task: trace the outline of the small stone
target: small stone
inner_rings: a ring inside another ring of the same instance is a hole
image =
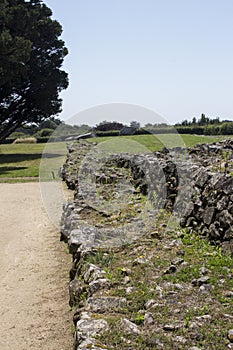
[[[155,340],[156,349],[159,349],[157,350],[162,349],[164,348],[164,344],[158,339]]]
[[[212,318],[212,316],[208,314],[200,316],[195,317],[197,318],[195,319],[199,321],[211,320]]]
[[[165,245],[164,244],[164,249],[166,249],[170,250],[174,247],[179,247],[183,246],[183,243],[181,239],[180,238],[178,239],[172,240],[172,241]]]
[[[156,289],[156,291],[159,295],[160,298],[164,297],[163,296],[163,288],[159,286],[156,286],[155,291]]]
[[[178,308],[173,310],[173,314],[180,314],[181,313],[181,309]]]
[[[83,311],[80,316],[79,319],[86,320],[90,319],[90,314],[88,312],[84,311]]]
[[[152,314],[153,313],[147,312],[144,316],[144,324],[145,326],[149,326],[154,324],[155,320]]]
[[[157,238],[159,235],[158,231],[154,231],[150,233],[151,238]]]
[[[171,265],[171,267],[170,265],[168,269],[164,271],[164,274],[169,274],[174,273],[178,270],[177,269],[175,265]]]
[[[129,287],[125,289],[127,290],[125,291],[126,293],[126,295],[130,295],[136,288],[132,286]]]
[[[92,295],[99,290],[103,289],[107,289],[109,288],[111,284],[109,280],[107,279],[97,279],[99,280],[95,280],[91,282],[90,281],[89,287],[88,296],[90,296]]]
[[[201,286],[208,283],[209,279],[209,278],[208,276],[205,276],[201,277],[192,281],[192,285],[195,286]]]
[[[147,310],[155,307],[159,305],[155,299],[150,299],[145,303],[145,307]]]
[[[202,275],[207,275],[208,271],[208,268],[207,270],[204,266],[199,269],[199,270]]]
[[[178,258],[173,259],[172,261],[172,265],[179,265],[183,263],[184,261],[184,259],[180,258],[176,257]]]
[[[126,306],[128,301],[124,298],[118,297],[90,297],[87,299],[86,306],[86,310],[89,311],[96,313],[103,313],[111,311],[118,312],[122,312]]]
[[[233,315],[227,314],[223,314],[224,317],[228,319],[232,319],[233,321]]]
[[[211,222],[213,222],[213,220],[215,213],[216,210],[215,207],[207,207],[204,212],[203,216],[203,220],[205,224],[210,225]]]
[[[102,270],[97,266],[93,264],[89,264],[86,268],[83,274],[83,278],[85,283],[89,283],[95,280],[105,278],[106,274],[107,273],[103,270]]]
[[[233,342],[233,329],[230,329],[228,332],[228,339],[231,341],[229,342]]]
[[[130,334],[140,335],[140,331],[136,324],[135,324],[127,319],[122,319],[121,323],[122,327],[124,330],[126,332]]]
[[[211,292],[214,288],[214,286],[210,284],[204,284],[199,287],[199,291],[203,293],[207,293]]]
[[[95,335],[108,330],[108,324],[106,320],[102,319],[94,319],[92,320],[82,319],[77,322],[76,327],[77,329],[79,334],[86,337],[86,338],[92,336],[94,337]]]
[[[183,290],[184,288],[185,287],[180,284],[176,283],[175,285],[174,283],[174,287],[179,290]]]
[[[185,251],[181,250],[180,250],[179,251],[178,250],[176,254],[178,255],[176,256],[185,256]]]
[[[179,327],[177,325],[173,324],[168,324],[164,325],[163,329],[166,331],[171,331],[172,332],[178,329]]]
[[[125,276],[122,281],[122,284],[125,285],[129,283],[130,283],[131,280],[130,279],[128,276]]]
[[[183,345],[187,343],[187,341],[184,337],[180,336],[177,336],[176,335],[175,340],[181,344],[183,344]]]

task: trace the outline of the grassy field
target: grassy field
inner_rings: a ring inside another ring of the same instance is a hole
[[[34,181],[38,181],[40,172],[41,160],[44,170],[47,166],[47,169],[51,168],[51,163],[59,163],[63,160],[64,156],[63,155],[66,149],[65,143],[52,143],[48,144],[14,144],[0,145],[0,182],[11,182]]]
[[[163,134],[159,135],[142,135],[118,137],[101,137],[90,139],[93,141],[99,143],[105,142],[112,143],[113,148],[115,146],[121,148],[121,144],[124,149],[126,144],[126,140],[128,140],[128,145],[130,148],[130,143],[132,143],[132,148],[136,147],[136,143],[138,143],[139,150],[144,148],[140,146],[142,145],[144,146],[145,150],[156,151],[160,150],[164,147],[170,148],[179,146],[182,147],[192,147],[197,144],[207,143],[211,143],[222,140],[232,138],[233,136],[211,136],[193,135],[183,134],[185,135],[175,134]],[[129,151],[126,148],[125,151]]]
[[[38,181],[40,173],[40,165],[41,167],[41,173],[44,179],[48,180],[52,178],[51,174],[57,178],[57,170],[64,160],[66,149],[66,143],[49,143],[47,144],[16,144],[0,145],[0,182],[11,182],[34,181]],[[164,134],[160,135],[145,135],[118,137],[104,137],[94,138],[90,140],[100,143],[103,143],[103,147],[107,146],[108,150],[120,152],[144,152],[161,150],[164,146],[169,148],[177,146],[188,147],[192,147],[198,143],[210,143],[224,139],[233,137],[233,136],[223,137],[225,136],[205,136],[169,134]]]

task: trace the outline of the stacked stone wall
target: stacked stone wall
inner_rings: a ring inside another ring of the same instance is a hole
[[[123,313],[126,302],[125,298],[102,296],[101,291],[109,288],[111,282],[106,276],[106,272],[94,264],[87,262],[87,257],[95,254],[95,250],[103,241],[103,236],[112,244],[121,233],[116,226],[104,228],[99,225],[90,225],[83,221],[83,214],[90,215],[100,207],[101,215],[108,217],[108,213],[98,204],[91,181],[84,182],[84,189],[81,182],[91,174],[91,178],[104,186],[115,181],[119,173],[117,169],[123,168],[129,170],[131,175],[130,180],[135,193],[145,195],[152,204],[149,218],[154,216],[163,210],[170,212],[180,225],[208,238],[212,243],[221,245],[226,251],[232,251],[233,237],[233,191],[232,158],[233,141],[220,142],[210,145],[201,145],[185,150],[178,148],[171,150],[165,149],[161,152],[135,155],[125,154],[112,154],[110,158],[100,154],[91,153],[93,145],[81,140],[80,142],[70,147],[66,163],[61,171],[61,175],[68,187],[74,191],[74,202],[65,204],[61,224],[61,239],[68,243],[69,251],[73,257],[73,263],[70,273],[70,306],[76,309],[74,316],[75,334],[74,349],[102,349],[105,345],[96,340],[95,336],[107,331],[109,326],[104,315],[109,314],[119,315]],[[140,234],[150,234],[150,225],[144,225],[143,220],[137,218],[136,225],[140,227]],[[133,333],[138,331],[129,320],[123,319],[124,326],[130,328]],[[93,165],[97,160],[108,166],[96,169]],[[130,223],[126,228],[130,232],[131,228]],[[116,246],[120,242],[116,241]]]

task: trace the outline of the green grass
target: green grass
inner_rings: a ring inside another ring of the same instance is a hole
[[[48,173],[51,169],[51,164],[54,164],[54,162],[58,165],[63,159],[62,154],[64,154],[65,143],[51,143],[49,144],[14,144],[0,145],[0,182],[13,182],[34,181],[38,181],[40,170],[41,160],[43,156],[43,164],[42,162],[43,169],[46,169]],[[54,165],[54,169],[56,168]]]
[[[226,139],[232,138],[233,136],[229,135],[225,136],[206,136],[190,135],[186,134],[182,135],[178,134],[163,134],[159,135],[138,135],[132,136],[110,137],[103,137],[93,138],[89,140],[99,143],[104,143],[101,147],[105,147],[109,150],[114,151],[117,149],[117,151],[137,152],[146,151],[158,151],[165,147],[169,148],[176,147],[192,147],[197,144],[210,143]]]

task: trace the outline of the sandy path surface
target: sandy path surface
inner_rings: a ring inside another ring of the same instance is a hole
[[[66,252],[66,246],[59,242],[59,233],[49,220],[43,207],[40,194],[39,183],[24,183],[19,184],[0,184],[0,316],[0,350],[14,350],[72,350],[72,336],[71,332],[72,316],[68,304],[68,273],[70,265],[70,257]]]

